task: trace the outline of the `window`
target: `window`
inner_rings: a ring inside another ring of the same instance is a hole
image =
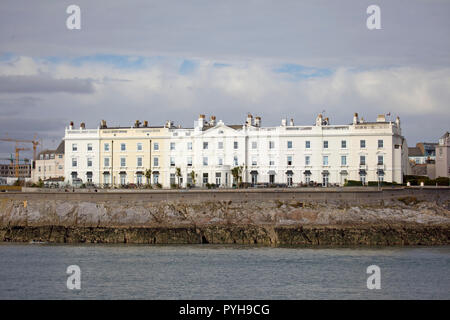
[[[323,141],[323,148],[326,149],[328,148],[328,141]]]
[[[155,146],[152,148],[156,151],[159,150],[159,143],[157,143],[155,142],[153,146]]]
[[[72,158],[72,167],[77,167],[77,159],[76,158]]]
[[[110,174],[106,173],[104,175],[104,184],[106,184],[106,185],[110,183]]]
[[[176,143],[172,142],[170,144],[170,150],[175,150],[175,144]]]
[[[62,159],[63,157],[62,153],[61,155],[60,153],[58,156],[59,159]]]
[[[77,151],[77,144],[72,144],[72,151],[75,152]]]
[[[50,159],[55,159],[55,155],[54,154],[50,154]]]
[[[137,167],[142,167],[142,157],[137,157]]]
[[[137,143],[137,151],[142,151],[143,150],[143,146],[142,143]]]
[[[311,148],[311,144],[310,141],[305,141],[305,147],[306,149],[310,149]]]
[[[360,140],[360,148],[366,148],[366,141],[364,140]]]
[[[274,184],[275,182],[275,175],[274,174],[270,174],[269,177],[269,182],[270,184]]]
[[[383,155],[378,155],[378,160],[377,164],[379,165],[383,165],[384,161],[383,162],[384,158],[383,160]]]
[[[59,164],[58,169],[62,170],[60,169],[63,169],[63,167],[64,166],[60,165]]]
[[[203,165],[206,166],[208,165],[208,157],[203,157]]]
[[[258,142],[254,141],[252,143],[252,149],[257,149],[257,143]]]
[[[287,165],[290,166],[292,165],[292,156],[287,156]]]
[[[341,165],[343,166],[347,165],[347,156],[341,156]]]
[[[238,157],[236,156],[234,156],[233,161],[234,166],[238,166]]]
[[[170,166],[173,167],[175,166],[175,158],[174,157],[170,157]]]
[[[172,173],[170,175],[170,184],[172,185],[176,183],[175,175],[176,174]]]
[[[206,184],[208,183],[208,173],[203,173],[203,183]]]
[[[110,162],[108,161],[111,160],[107,157],[105,157],[104,160],[104,165],[105,167],[109,167],[110,166]]]
[[[192,166],[192,157],[188,157],[187,160],[187,166]]]
[[[274,149],[275,147],[275,142],[273,141],[269,141],[269,149]]]
[[[44,158],[43,154],[40,155],[40,160],[43,160]]]
[[[380,139],[379,141],[378,139],[378,148],[383,148],[384,146],[384,141]]]
[[[269,159],[269,166],[274,166],[275,165],[275,161],[273,159]]]
[[[224,158],[220,157],[218,159],[218,165],[221,166],[223,165],[223,159]]]
[[[187,150],[192,150],[192,142],[188,142],[187,145]]]
[[[154,157],[153,161],[153,165],[156,167],[160,166],[159,165],[159,158],[158,157]]]
[[[218,149],[223,149],[223,142],[218,142]]]
[[[121,157],[120,160],[120,165],[121,167],[125,167],[126,165],[126,158],[125,157]]]
[[[125,143],[121,143],[121,151],[126,151],[126,144]]]
[[[87,146],[87,151],[92,151],[92,143],[88,143]]]
[[[305,165],[309,166],[310,164],[310,156],[305,156]]]
[[[108,152],[110,150],[109,146],[110,147],[109,143],[105,143],[104,146],[104,151]]]
[[[203,142],[203,148],[204,150],[208,149],[208,142]]]
[[[48,160],[49,158],[49,154],[45,154],[45,160]]]
[[[287,184],[290,188],[292,186],[293,182],[292,174],[290,173],[288,174],[287,175]]]
[[[39,166],[38,168],[38,172],[41,172],[41,167]]]
[[[159,173],[154,173],[153,176],[153,182],[154,184],[158,184],[159,182]]]
[[[323,164],[324,166],[328,166],[328,156],[323,156]]]
[[[365,156],[360,156],[360,165],[365,165],[366,164],[365,160]]]
[[[346,149],[347,147],[347,141],[346,140],[342,140],[341,143],[341,147],[342,149]]]
[[[292,141],[287,141],[287,147],[288,149],[292,149]]]
[[[238,149],[238,142],[236,141],[234,141],[234,149]]]
[[[256,166],[257,164],[257,157],[256,156],[252,156],[252,166]]]
[[[136,177],[136,183],[139,185],[143,184],[142,183],[142,174],[137,174]]]

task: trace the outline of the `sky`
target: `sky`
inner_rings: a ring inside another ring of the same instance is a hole
[[[190,0],[186,1],[44,0],[3,0],[0,12],[0,137],[31,139],[35,135],[42,139],[44,148],[56,148],[71,120],[77,128],[82,121],[89,128],[96,128],[103,118],[109,125],[132,126],[135,120],[148,120],[150,125],[161,125],[170,120],[185,127],[192,127],[199,114],[214,115],[230,124],[243,124],[248,113],[262,117],[262,126],[278,126],[283,118],[293,118],[297,125],[312,125],[318,113],[324,111],[333,124],[349,124],[355,111],[368,121],[374,121],[377,115],[391,113],[391,119],[400,116],[403,132],[410,147],[421,141],[433,142],[450,129],[450,0],[391,0],[387,1],[343,0],[292,0]],[[380,6],[381,30],[369,30],[366,25],[368,6],[373,4]],[[67,29],[67,6],[77,4],[81,11],[81,30]],[[14,144],[0,141],[0,157],[8,157],[13,152]]]

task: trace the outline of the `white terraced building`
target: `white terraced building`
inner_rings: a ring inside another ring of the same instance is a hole
[[[408,167],[408,158],[406,141],[401,134],[400,121],[398,117],[395,122],[387,121],[383,115],[379,116],[375,122],[366,122],[355,114],[352,123],[347,125],[331,125],[329,119],[319,114],[314,125],[304,126],[294,125],[293,120],[283,119],[280,126],[270,127],[261,127],[261,118],[248,115],[244,125],[227,125],[213,117],[207,122],[204,115],[200,115],[193,128],[174,127],[170,121],[166,124],[167,134],[163,137],[168,143],[166,158],[168,163],[158,163],[158,170],[166,172],[165,179],[159,181],[165,188],[177,183],[176,167],[181,169],[180,183],[184,186],[192,183],[190,172],[195,171],[197,186],[203,186],[207,183],[230,188],[234,183],[231,169],[237,166],[243,166],[242,181],[253,184],[284,184],[288,186],[317,183],[326,186],[333,184],[342,185],[347,180],[358,180],[365,184],[369,181],[380,181],[401,183]],[[94,146],[99,145],[95,141],[96,129],[84,137],[76,130],[67,130],[66,135],[66,162],[76,157],[85,162],[89,156],[85,144],[89,142]],[[76,151],[77,155],[70,155],[72,143],[80,144],[81,148]],[[95,172],[92,177],[94,183],[98,183],[99,172]],[[70,167],[66,165],[66,176],[72,174]],[[91,159],[95,162],[97,158],[91,152]]]
[[[73,128],[73,122],[71,122],[69,127],[65,129],[65,135],[64,139],[65,147],[65,160],[64,164],[65,182],[72,184],[82,183],[93,184],[99,184],[99,129],[86,129],[84,123],[81,123],[79,128]]]

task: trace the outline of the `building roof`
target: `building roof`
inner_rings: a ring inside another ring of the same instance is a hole
[[[55,153],[58,154],[64,154],[65,152],[65,145],[64,141],[61,141],[61,142],[57,148]]]
[[[414,175],[423,176],[427,176],[427,164],[418,164],[411,167],[411,173]]]
[[[416,147],[409,147],[408,150],[408,156],[410,157],[419,156],[423,156],[423,154],[420,148]]]
[[[61,141],[56,150],[50,149],[46,149],[39,152],[37,156],[39,160],[39,158],[42,153],[42,155],[49,154],[64,154],[65,150],[65,145],[64,141],[65,140]]]

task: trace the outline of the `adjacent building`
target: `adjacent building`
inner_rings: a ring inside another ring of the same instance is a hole
[[[64,171],[65,161],[64,157],[65,149],[65,144],[63,140],[58,146],[56,150],[45,150],[40,152],[37,156],[37,158],[34,162],[32,171],[31,176],[33,182],[37,182],[40,180],[45,181],[49,179],[53,180],[58,179],[62,179],[64,182],[65,170]]]
[[[81,123],[79,128],[74,128],[73,122],[71,122],[69,127],[65,129],[64,144],[65,153],[64,162],[64,176],[67,183],[78,185],[82,183],[87,184],[100,184],[100,163],[99,159],[100,155],[100,129],[86,129],[84,123]]]
[[[319,113],[313,125],[295,125],[293,120],[283,119],[280,126],[263,127],[261,118],[248,115],[243,124],[226,124],[212,115],[208,121],[202,113],[191,128],[182,128],[169,121],[163,126],[149,126],[147,121],[136,121],[132,127],[108,127],[104,120],[97,129],[87,130],[82,123],[79,129],[74,129],[72,123],[65,133],[65,176],[69,183],[89,183],[112,186],[149,183],[166,187],[176,184],[183,186],[213,184],[223,187],[231,187],[235,182],[232,173],[233,168],[242,167],[241,181],[251,184],[280,184],[291,186],[300,184],[341,185],[347,180],[358,180],[366,184],[370,181],[403,182],[403,175],[408,174],[408,150],[406,142],[401,133],[399,117],[395,122],[387,121],[382,114],[373,122],[366,122],[355,113],[352,123],[343,125],[332,125],[329,119]]]
[[[450,177],[450,135],[448,131],[439,139],[439,143],[436,147],[436,177]]]

